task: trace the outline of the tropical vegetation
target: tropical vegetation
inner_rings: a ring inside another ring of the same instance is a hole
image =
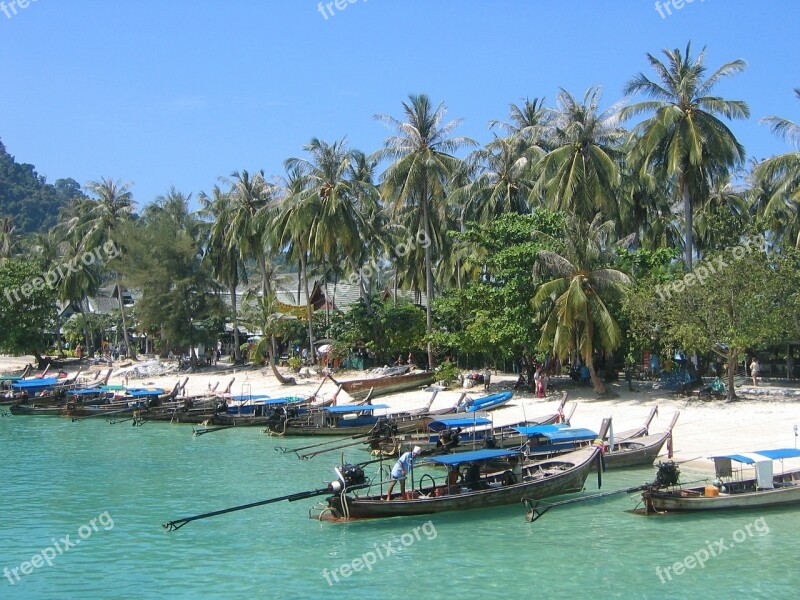
[[[800,240],[800,126],[784,116],[764,116],[762,123],[795,148],[749,163],[734,127],[751,116],[746,101],[718,96],[715,90],[747,67],[737,59],[710,71],[705,52],[687,46],[644,56],[650,71],[633,75],[618,102],[606,103],[600,87],[558,93],[552,106],[540,96],[510,105],[508,117],[489,121],[492,139],[483,145],[457,134],[461,119],[447,120],[447,106],[423,94],[411,94],[394,113],[376,116],[391,130],[383,145],[371,153],[351,147],[346,138],[328,141],[314,137],[276,172],[236,170],[198,195],[199,209],[193,212],[191,196],[174,189],[138,209],[131,184],[104,177],[82,188],[67,178],[51,186],[29,165],[18,165],[0,144],[0,274],[8,285],[23,286],[38,275],[55,272],[42,293],[0,301],[0,350],[42,352],[50,339],[81,338],[91,353],[109,335],[135,351],[134,333],[155,341],[156,352],[183,352],[230,335],[237,362],[247,332],[255,342],[249,357],[275,363],[277,356],[304,348],[313,363],[321,340],[331,340],[336,358],[357,350],[385,363],[412,354],[416,363],[432,368],[445,361],[461,366],[508,365],[520,357],[586,366],[598,392],[621,359],[648,350],[697,352],[706,361],[739,362],[740,354],[800,339],[795,281]],[[120,252],[74,270],[59,268],[112,241]],[[105,321],[93,315],[89,299],[111,287],[116,307]],[[346,286],[355,287],[356,302],[343,312],[335,295]],[[277,296],[291,280],[298,310],[288,310]],[[730,250],[758,239],[758,251],[732,260]],[[123,299],[126,290],[138,291],[132,309]],[[60,322],[63,306],[74,307],[69,323]],[[32,332],[24,344],[17,332],[21,326]],[[313,295],[325,289],[323,303]]]

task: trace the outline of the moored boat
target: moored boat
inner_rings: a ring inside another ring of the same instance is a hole
[[[463,413],[471,413],[481,411],[489,411],[504,405],[510,401],[513,396],[513,392],[506,391],[493,394],[484,397],[472,399],[468,398],[464,399],[456,405],[456,412]]]
[[[713,484],[686,488],[679,484],[680,469],[673,463],[660,464],[658,482],[642,493],[646,513],[681,512],[733,509],[751,509],[785,505],[800,504],[800,469],[783,470],[783,460],[800,458],[800,449],[786,448],[718,456],[713,457],[716,477]],[[774,461],[781,461],[781,473],[774,474]],[[745,474],[745,469],[752,469],[752,473]],[[739,464],[739,469],[734,468],[734,463]]]
[[[332,381],[338,385],[355,400],[362,400],[371,392],[372,397],[400,392],[433,383],[434,373],[427,371],[420,371],[405,374],[368,378],[339,382],[329,376]]]
[[[609,438],[604,456],[604,468],[619,468],[652,464],[660,453],[664,445],[668,443],[668,458],[672,458],[672,432],[680,413],[676,411],[667,430],[659,434],[643,435],[636,437],[625,438],[621,440]]]
[[[511,470],[482,472],[481,465],[500,459],[521,458],[520,453],[509,450],[494,450],[488,449],[429,458],[429,462],[449,467],[452,474],[464,465],[466,472],[479,475],[448,485],[449,473],[438,483],[430,473],[423,474],[418,480],[418,490],[407,493],[406,498],[386,500],[380,482],[381,492],[361,496],[356,493],[348,493],[348,488],[362,484],[364,479],[340,477],[339,485],[332,488],[338,492],[329,497],[315,518],[337,520],[383,518],[488,508],[519,503],[523,498],[536,499],[581,491],[593,464],[600,452],[598,447],[592,446],[552,459],[521,464],[516,474]]]

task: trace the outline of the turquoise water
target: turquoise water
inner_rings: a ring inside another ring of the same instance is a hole
[[[138,428],[96,420],[73,423],[65,418],[0,417],[0,477],[3,507],[0,522],[0,569],[9,569],[10,577],[0,577],[0,598],[397,598],[451,598],[466,593],[488,598],[591,597],[650,598],[723,598],[745,592],[751,597],[795,597],[796,587],[791,569],[797,562],[794,547],[800,528],[797,512],[784,509],[692,516],[644,517],[625,512],[637,503],[627,495],[554,509],[534,524],[525,523],[523,507],[343,524],[309,521],[307,510],[322,498],[275,504],[190,523],[178,532],[166,533],[160,524],[176,518],[326,485],[341,454],[336,452],[305,461],[274,451],[275,446],[301,446],[318,440],[271,438],[254,429],[225,430],[193,439],[190,427],[151,423]],[[643,483],[652,478],[652,468],[604,474],[603,490]],[[19,566],[49,548],[55,557],[24,575]],[[694,567],[676,575],[673,565],[691,555],[703,558],[703,552],[710,554],[703,568],[687,560]],[[55,544],[66,536],[80,542],[58,555]],[[368,455],[359,449],[346,451],[351,461],[366,460]],[[594,473],[587,482],[591,491],[597,491]],[[721,537],[727,549],[716,550]]]

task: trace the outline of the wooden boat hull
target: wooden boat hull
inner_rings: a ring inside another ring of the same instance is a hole
[[[54,406],[50,405],[40,406],[33,404],[16,404],[9,407],[9,409],[12,415],[19,416],[62,416],[66,414],[66,407],[62,405],[60,406]]]
[[[664,433],[637,438],[615,443],[614,448],[606,452],[604,456],[604,463],[606,468],[620,468],[647,465],[651,465],[656,459],[670,435],[670,431]]]
[[[753,509],[786,505],[800,504],[800,469],[774,476],[775,489],[769,490],[748,491],[733,493],[721,493],[717,496],[703,496],[703,488],[690,488],[683,490],[647,490],[641,495],[651,511],[662,512],[690,512],[714,510]],[[755,488],[755,479],[738,484]]]
[[[422,386],[427,385],[433,382],[434,376],[432,372],[420,372],[402,375],[361,379],[339,382],[334,381],[355,400],[361,400],[367,397],[372,388],[372,397],[395,393]]]
[[[407,500],[395,499],[387,501],[378,496],[362,497],[339,495],[328,497],[328,507],[334,519],[365,519],[420,515],[494,507],[521,503],[523,498],[536,499],[581,491],[599,451],[595,446],[536,464],[540,477],[519,483],[489,489],[439,496],[434,496],[434,488],[422,489],[431,496]]]

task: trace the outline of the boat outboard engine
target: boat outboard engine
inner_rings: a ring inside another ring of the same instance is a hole
[[[679,482],[680,470],[677,464],[673,461],[669,461],[667,462],[658,462],[656,478],[653,484],[656,487],[666,487],[675,485]]]
[[[340,469],[335,469],[340,479],[332,482],[328,484],[328,490],[334,493],[339,493],[346,487],[350,487],[362,485],[366,482],[366,477],[363,469],[360,465],[346,464]]]
[[[494,435],[488,434],[484,439],[483,444],[484,449],[493,449],[497,448],[497,441]]]
[[[387,440],[397,435],[398,433],[398,428],[395,420],[387,417],[380,417],[370,431],[368,442],[373,443],[383,440]]]

